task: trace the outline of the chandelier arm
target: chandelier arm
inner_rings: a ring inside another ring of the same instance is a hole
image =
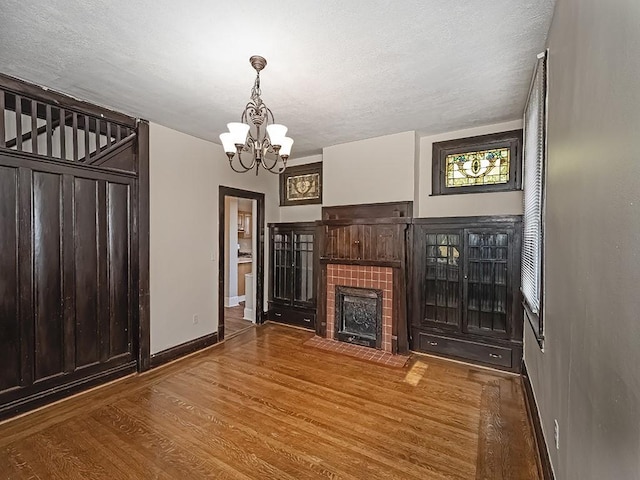
[[[271,124],[275,124],[275,119],[273,114],[270,108],[263,104],[265,109],[267,113],[267,122],[265,123],[269,124],[268,117],[270,114],[271,118]]]
[[[242,160],[242,153],[241,151],[236,154],[238,157],[238,161],[242,166],[245,170],[243,171],[247,172],[253,168],[256,164],[256,156],[254,151],[253,159],[249,165],[250,166],[246,166]]]
[[[251,169],[246,169],[240,170],[234,167],[233,162],[233,157],[229,159],[230,166],[234,172],[239,173],[245,173]]]
[[[262,163],[264,169],[269,172],[274,174],[278,174],[285,170],[283,169],[274,170],[281,158],[278,154],[276,157],[272,165],[271,166],[267,166],[265,162],[266,156],[263,158]]]

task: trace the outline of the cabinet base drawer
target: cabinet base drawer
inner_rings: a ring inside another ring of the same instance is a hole
[[[513,369],[513,351],[509,348],[489,345],[430,334],[420,333],[417,344],[418,350],[427,353],[434,353],[501,367],[509,369]]]
[[[269,320],[303,327],[315,330],[316,320],[316,316],[315,312],[308,312],[278,307],[272,307],[269,312],[268,315]]]

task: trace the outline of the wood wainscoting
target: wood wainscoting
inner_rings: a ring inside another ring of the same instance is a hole
[[[95,390],[0,425],[0,468],[3,478],[126,479],[269,479],[288,480],[326,478],[344,479],[451,480],[539,480],[533,436],[527,418],[519,376],[427,356],[413,356],[405,368],[391,368],[303,345],[314,333],[271,323],[245,332],[214,347],[161,368]]]
[[[0,418],[8,417],[82,389],[149,366],[149,138],[148,123],[0,74],[0,289]]]

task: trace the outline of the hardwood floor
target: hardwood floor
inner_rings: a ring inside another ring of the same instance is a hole
[[[244,302],[241,302],[238,306],[232,307],[224,307],[225,320],[224,322],[225,334],[225,338],[229,338],[236,334],[254,326],[252,322],[244,319]]]
[[[139,376],[132,377],[0,425],[0,478],[16,479],[291,479],[482,479],[499,480],[538,479],[532,434],[527,419],[519,377],[429,357],[413,356],[406,369],[391,368],[301,345],[313,334],[273,323],[249,330],[196,355]]]

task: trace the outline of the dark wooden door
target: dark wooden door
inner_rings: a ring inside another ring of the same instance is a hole
[[[293,279],[292,265],[293,261],[292,242],[292,235],[291,231],[283,230],[272,230],[271,237],[271,270],[272,274],[271,283],[272,296],[271,300],[284,305],[292,305]]]
[[[509,318],[512,314],[512,272],[514,236],[515,232],[513,228],[499,228],[469,229],[464,230],[465,243],[464,262],[464,298],[463,325],[466,332],[481,335],[507,338],[511,335]]]
[[[0,416],[32,398],[67,384],[128,364],[136,367],[132,336],[133,316],[137,308],[133,271],[137,264],[132,230],[135,180],[134,174],[119,174],[18,158],[11,155],[0,155],[0,314]]]
[[[291,235],[292,243],[292,278],[293,282],[292,295],[292,305],[305,308],[313,308],[315,304],[314,266],[315,254],[314,250],[315,240],[314,230],[293,230]]]
[[[417,314],[413,321],[413,326],[419,328],[433,328],[445,331],[462,331],[462,311],[463,243],[462,230],[443,227],[430,227],[421,225],[415,227],[414,242],[414,254],[416,263],[414,284],[417,291],[414,297],[414,310]]]

